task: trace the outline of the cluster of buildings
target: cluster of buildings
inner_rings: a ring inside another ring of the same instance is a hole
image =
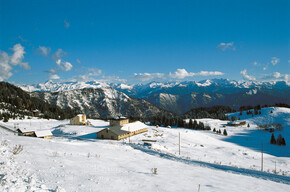
[[[17,131],[18,131],[18,135],[23,136],[28,136],[35,137],[39,138],[50,139],[53,134],[52,134],[50,130],[36,130],[33,128],[25,128],[21,127],[23,128],[18,128]]]
[[[134,122],[130,123],[128,118],[117,116],[119,117],[115,117],[110,120],[110,126],[101,130],[101,131],[97,132],[97,138],[100,139],[104,139],[119,140],[127,138],[138,134],[143,133],[148,131],[148,126],[143,123],[139,121]],[[34,137],[50,139],[52,135],[51,131],[49,130],[36,130],[33,128],[18,128],[18,135],[25,136],[30,136]],[[93,125],[86,119],[86,115],[82,114],[80,114],[70,119],[70,125]]]

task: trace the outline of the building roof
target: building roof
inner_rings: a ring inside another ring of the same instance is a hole
[[[122,130],[120,126],[113,126],[115,127],[110,127],[109,129],[116,134],[119,135],[127,134],[128,132],[129,131]]]
[[[35,132],[36,129],[33,127],[21,127],[17,129],[19,130],[23,133],[31,132]]]
[[[123,126],[121,129],[121,130],[128,131],[132,132],[135,131],[145,128],[147,128],[149,127],[145,124],[139,121],[136,121],[136,122],[125,124]]]
[[[85,116],[85,114],[79,114],[76,116]]]
[[[111,131],[117,135],[121,135],[129,133],[129,131],[131,132],[139,130],[145,128],[149,127],[143,123],[139,121],[135,121],[137,122],[125,124],[122,126],[115,126],[108,128],[103,129],[100,131],[99,132],[105,131],[107,129]]]
[[[127,117],[121,116],[114,116],[112,120],[120,120],[129,119]]]
[[[40,137],[51,136],[53,135],[50,130],[37,130],[39,131],[35,131],[35,133],[36,137]]]
[[[127,131],[121,130],[121,127],[119,126],[116,126],[112,127],[103,129],[97,133],[107,130],[113,131],[112,132],[119,136],[120,135],[126,134],[129,132]]]

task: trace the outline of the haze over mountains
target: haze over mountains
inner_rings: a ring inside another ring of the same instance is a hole
[[[247,81],[238,81],[226,79],[212,79],[195,82],[197,81],[171,82],[153,82],[145,84],[137,84],[133,85],[121,84],[110,84],[98,81],[78,82],[57,82],[49,81],[43,84],[31,85],[22,85],[21,88],[29,92],[33,92],[41,98],[62,107],[77,108],[84,112],[89,112],[95,116],[116,114],[119,110],[122,114],[128,112],[128,105],[131,110],[140,107],[139,102],[143,103],[142,111],[151,103],[163,109],[174,112],[178,114],[182,114],[195,107],[204,107],[216,105],[224,105],[238,108],[239,106],[246,105],[285,103],[289,104],[290,92],[290,87],[288,83],[284,81],[269,82]],[[136,109],[131,112],[141,115]],[[100,110],[101,106],[106,106],[101,113]],[[149,108],[153,108],[151,104]]]

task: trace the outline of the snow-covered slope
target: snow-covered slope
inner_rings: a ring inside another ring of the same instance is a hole
[[[264,142],[264,169],[261,173],[261,156],[260,149],[255,149],[245,144],[254,142],[261,143],[259,139],[265,135],[261,132],[253,137],[245,136],[253,131],[259,131],[254,123],[258,117],[247,117],[251,127],[226,127],[229,136],[224,136],[216,134],[211,131],[202,131],[180,128],[166,128],[150,126],[148,132],[131,137],[130,144],[128,139],[117,141],[96,139],[96,133],[110,124],[104,121],[89,119],[94,126],[76,126],[68,125],[68,121],[45,120],[33,118],[32,120],[14,120],[0,124],[12,127],[16,122],[21,126],[29,126],[52,130],[56,136],[49,140],[17,136],[0,128],[0,138],[14,145],[23,145],[23,152],[13,156],[15,160],[5,164],[5,170],[14,170],[18,178],[15,185],[11,185],[13,180],[8,171],[1,172],[9,182],[0,183],[0,191],[10,191],[14,189],[18,191],[30,185],[26,183],[26,178],[33,176],[33,188],[38,191],[149,191],[197,191],[200,187],[200,191],[233,192],[255,191],[259,192],[274,191],[280,192],[288,191],[290,183],[290,154],[283,156],[284,151],[279,150],[289,151],[289,147],[274,146]],[[279,121],[285,126],[284,130],[289,128],[289,110],[284,108],[262,109],[262,115],[267,116],[266,110],[274,110],[272,114],[275,122]],[[228,122],[212,119],[200,119],[205,123],[216,129],[224,129],[223,125]],[[143,145],[142,139],[158,140],[149,147]],[[7,156],[0,156],[0,162],[6,162]],[[180,133],[180,154],[179,156],[178,137]],[[157,168],[157,174],[153,173],[152,168]],[[0,147],[1,154],[6,148]],[[273,174],[276,165],[277,174]],[[276,151],[277,155],[273,155],[272,151]]]

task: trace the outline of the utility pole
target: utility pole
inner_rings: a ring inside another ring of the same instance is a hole
[[[263,171],[263,142],[262,140],[261,153],[261,171]]]
[[[180,154],[180,131],[179,133],[179,156]]]
[[[275,175],[277,173],[276,170],[276,160],[275,163]]]
[[[130,126],[128,127],[129,135],[129,145],[130,143]]]

